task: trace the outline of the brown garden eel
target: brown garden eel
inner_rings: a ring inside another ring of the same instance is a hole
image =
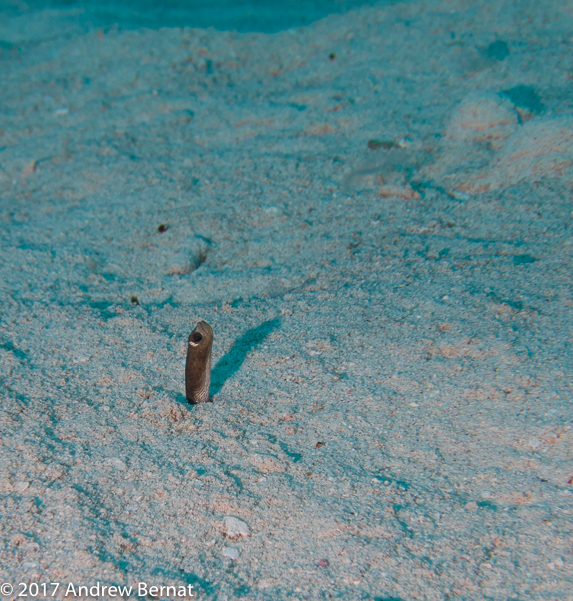
[[[200,321],[196,326],[189,336],[186,362],[185,375],[186,397],[189,402],[195,404],[209,401],[209,395],[211,375],[211,354],[213,339],[213,331],[210,325],[204,321]]]

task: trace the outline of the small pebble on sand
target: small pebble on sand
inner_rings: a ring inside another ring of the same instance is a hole
[[[232,560],[236,560],[238,559],[240,555],[240,551],[238,548],[234,547],[226,547],[222,549],[222,555],[227,558]]]
[[[225,516],[224,521],[226,536],[231,539],[245,537],[249,537],[251,533],[249,528],[247,524],[243,521],[235,517],[231,516]]]
[[[21,493],[25,491],[29,486],[29,482],[23,481],[21,481],[16,484],[14,488],[17,491],[15,492]]]
[[[509,100],[491,92],[473,92],[460,103],[454,111],[446,132],[447,137],[456,141],[479,141],[488,140],[494,143],[498,140],[505,140],[518,126],[518,114]]]

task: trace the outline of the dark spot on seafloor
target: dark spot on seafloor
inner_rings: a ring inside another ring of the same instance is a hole
[[[485,51],[486,57],[494,60],[501,61],[505,59],[510,53],[507,42],[501,40],[497,40],[489,44]]]
[[[330,53],[328,56],[331,61],[335,60],[336,56],[336,54],[334,53]]]
[[[133,294],[130,298],[130,302],[134,305],[136,306],[139,305],[139,301],[137,297],[134,295]]]
[[[251,590],[249,586],[247,585],[242,585],[240,586],[235,588],[234,590],[234,594],[235,596],[240,598],[245,596],[251,594]]]
[[[320,448],[326,444],[325,442],[317,442],[316,444],[316,448]]]
[[[301,460],[302,456],[302,454],[292,451],[289,448],[286,444],[279,442],[280,449],[294,462],[292,463],[296,463]]]
[[[396,145],[394,141],[390,140],[384,140],[370,139],[367,144],[370,150],[374,150],[383,149],[388,150],[392,148]]]
[[[157,229],[159,233],[163,233],[168,230],[168,226],[165,224],[160,224],[157,228]]]
[[[1,343],[0,341],[0,348],[1,348],[9,352],[12,352],[15,357],[22,361],[28,360],[27,354],[19,349],[11,342]]]
[[[517,255],[513,256],[513,261],[514,265],[521,265],[533,263],[537,261],[537,259],[528,254],[524,254],[520,255]]]
[[[89,300],[89,306],[99,312],[100,317],[104,320],[111,319],[117,316],[117,312],[113,309],[115,305],[113,302],[104,300]]]
[[[524,85],[519,85],[503,91],[500,93],[505,96],[517,107],[528,110],[532,113],[541,113],[545,108],[539,95],[533,87]]]

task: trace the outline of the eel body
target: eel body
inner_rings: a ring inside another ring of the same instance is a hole
[[[185,375],[186,397],[188,401],[194,404],[209,401],[209,394],[211,374],[211,354],[213,339],[213,331],[210,325],[204,321],[200,321],[196,326],[189,336],[186,362]]]

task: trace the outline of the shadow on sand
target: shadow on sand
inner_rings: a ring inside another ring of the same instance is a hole
[[[243,363],[249,351],[255,349],[265,340],[268,335],[280,326],[281,322],[280,318],[276,318],[262,323],[258,326],[247,331],[233,344],[228,353],[223,356],[212,370],[211,379],[211,395],[213,396],[219,393],[226,381],[238,371]]]

